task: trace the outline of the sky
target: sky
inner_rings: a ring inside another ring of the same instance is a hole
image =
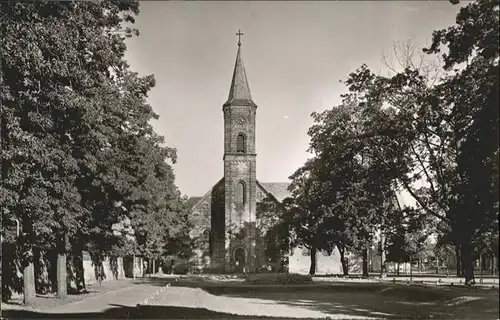
[[[382,61],[383,54],[389,55],[395,42],[412,39],[418,48],[430,43],[433,30],[445,28],[453,24],[459,8],[446,1],[362,1],[274,2],[206,1],[188,2],[142,1],[135,26],[141,35],[127,40],[128,51],[126,57],[132,69],[142,75],[155,74],[156,86],[149,94],[148,101],[160,118],[152,122],[156,131],[165,137],[166,145],[177,148],[178,159],[174,167],[177,184],[183,194],[190,196],[203,196],[223,175],[223,120],[222,105],[227,100],[237,51],[237,31],[242,30],[242,55],[253,100],[258,105],[256,125],[257,179],[262,182],[287,182],[288,178],[310,155],[306,152],[309,141],[307,130],[312,124],[310,113],[330,109],[340,102],[340,95],[347,90],[340,81],[365,62],[374,72],[385,72],[386,68]]]

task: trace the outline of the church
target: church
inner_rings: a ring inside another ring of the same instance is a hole
[[[193,197],[189,199],[191,221],[194,227],[190,235],[198,244],[190,264],[203,272],[212,273],[254,272],[258,268],[266,264],[272,257],[266,257],[263,230],[260,230],[257,212],[258,202],[268,197],[276,201],[281,201],[289,195],[288,188],[289,183],[266,183],[258,181],[256,176],[257,154],[255,141],[256,137],[256,125],[257,105],[252,99],[250,90],[242,57],[241,41],[238,41],[237,55],[227,101],[222,105],[222,114],[224,118],[224,152],[223,156],[224,176],[202,197]]]
[[[191,197],[188,201],[190,221],[193,227],[189,235],[195,244],[194,254],[189,258],[187,269],[191,273],[252,273],[271,266],[273,272],[309,273],[310,255],[308,249],[296,248],[287,253],[286,257],[280,256],[279,250],[273,250],[277,242],[274,236],[269,232],[272,226],[259,220],[259,204],[264,201],[274,201],[278,204],[290,195],[288,182],[265,183],[257,180],[256,173],[257,159],[256,140],[256,126],[257,104],[253,101],[242,57],[241,41],[238,41],[237,55],[227,101],[222,106],[222,114],[224,118],[224,152],[223,157],[224,175],[203,197]],[[338,251],[334,250],[334,254],[328,255],[318,252],[316,256],[316,274],[340,274],[342,270]],[[283,265],[283,259],[288,262]]]

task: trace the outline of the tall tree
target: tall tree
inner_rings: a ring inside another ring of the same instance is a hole
[[[420,257],[422,253],[426,248],[426,244],[430,235],[436,230],[433,226],[433,221],[429,216],[420,214],[418,211],[412,208],[406,208],[393,211],[387,233],[387,249],[388,253],[387,257],[388,261],[398,262],[398,274],[399,272],[399,264],[403,262],[410,262],[410,268],[414,260]]]
[[[442,103],[450,106],[452,112],[450,117],[453,124],[454,135],[452,139],[458,154],[457,158],[458,184],[457,189],[458,197],[451,214],[452,232],[457,235],[453,238],[462,252],[461,256],[467,282],[473,280],[472,251],[475,240],[483,234],[492,232],[498,235],[498,205],[499,201],[498,176],[498,140],[491,137],[498,137],[499,113],[499,71],[498,66],[499,48],[499,0],[480,0],[462,7],[456,18],[456,25],[434,32],[432,45],[424,51],[430,54],[439,53],[444,45],[448,50],[442,56],[445,63],[444,69],[448,71],[453,70],[438,88],[442,96]],[[459,1],[453,1],[456,5]]]
[[[322,200],[330,212],[326,228],[331,231],[330,240],[331,246],[336,246],[340,252],[345,274],[348,272],[345,264],[344,254],[346,250],[362,253],[364,260],[363,275],[368,276],[367,254],[376,231],[385,228],[384,217],[392,210],[394,197],[393,182],[397,175],[393,165],[387,165],[386,158],[392,158],[397,147],[390,136],[397,127],[394,123],[394,112],[382,109],[378,101],[364,101],[354,94],[346,94],[342,104],[324,112],[312,114],[315,122],[309,130],[311,141],[309,150],[316,155],[316,178],[320,180],[323,186]]]
[[[124,59],[126,38],[139,33],[124,26],[134,22],[134,15],[138,14],[138,3],[108,0],[97,2],[60,2],[42,1],[31,3],[9,1],[1,4],[3,33],[2,42],[2,107],[2,206],[9,215],[17,217],[21,222],[23,232],[19,238],[24,254],[23,260],[26,303],[34,296],[32,246],[41,244],[55,246],[58,252],[58,295],[66,295],[66,253],[71,245],[82,249],[87,244],[100,255],[108,252],[113,244],[112,225],[120,220],[123,215],[132,215],[136,206],[157,208],[160,201],[153,196],[171,198],[174,176],[165,160],[175,161],[175,150],[162,146],[162,140],[154,132],[148,121],[157,117],[146,101],[148,91],[155,85],[153,76],[140,77],[132,72]],[[149,183],[148,177],[154,177],[156,182]]]
[[[322,182],[316,176],[315,159],[310,159],[305,165],[297,170],[290,178],[292,182],[289,188],[292,194],[291,198],[287,202],[288,206],[287,211],[289,218],[292,235],[292,242],[293,246],[301,246],[306,248],[309,252],[311,261],[309,274],[314,275],[316,271],[316,253],[321,250],[328,250],[328,241],[324,222],[329,213],[322,200],[323,188]]]
[[[490,42],[498,33],[498,1],[481,1],[464,6],[457,17],[457,25],[434,33],[434,44],[426,52],[433,53],[438,52],[440,44],[448,45],[449,52],[443,56],[446,71],[462,62],[466,64],[465,69],[452,71],[438,84],[429,80],[429,73],[409,64],[400,72],[388,77],[376,76],[365,65],[350,75],[347,83],[352,94],[366,101],[375,101],[395,111],[396,129],[391,136],[397,146],[393,154],[385,159],[387,165],[393,165],[400,185],[413,196],[422,212],[440,220],[443,231],[450,232],[452,241],[460,250],[467,283],[473,282],[472,249],[474,238],[486,230],[494,230],[498,219],[496,207],[498,200],[495,183],[487,184],[474,183],[479,175],[481,181],[490,181],[495,172],[495,159],[498,146],[496,142],[490,142],[478,132],[498,133],[498,40]],[[486,121],[480,130],[477,125],[482,121]]]

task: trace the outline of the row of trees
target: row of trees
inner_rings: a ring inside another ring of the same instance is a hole
[[[187,231],[186,202],[175,185],[172,165],[176,160],[176,150],[164,145],[163,139],[153,129],[149,121],[158,117],[146,101],[148,92],[155,86],[153,75],[141,77],[132,71],[124,58],[126,50],[125,39],[139,33],[130,27],[139,11],[138,2],[108,0],[96,2],[68,2],[38,1],[29,3],[13,1],[1,3],[2,87],[1,91],[2,183],[0,187],[4,243],[14,243],[18,249],[20,266],[23,271],[25,304],[34,296],[33,247],[57,248],[57,294],[63,296],[67,293],[66,266],[66,253],[89,250],[95,261],[101,261],[104,256],[141,254],[149,258],[158,257],[163,254],[169,241]],[[4,286],[2,299],[9,299],[10,289]],[[21,232],[17,235],[15,229],[16,222],[20,224]]]
[[[290,226],[295,244],[311,248],[311,274],[315,269],[315,250],[330,252],[337,246],[346,274],[345,251],[362,253],[364,260],[363,272],[367,274],[367,251],[377,237],[383,251],[389,249],[390,258],[407,260],[423,249],[430,234],[438,234],[440,245],[454,245],[461,261],[467,283],[473,282],[473,261],[477,253],[486,250],[498,254],[498,117],[499,101],[498,42],[499,0],[479,0],[462,7],[456,18],[456,25],[433,32],[432,45],[416,58],[413,42],[395,46],[397,68],[388,62],[389,75],[374,74],[365,64],[349,75],[345,83],[348,89],[340,105],[324,112],[311,114],[315,122],[308,132],[311,140],[309,151],[315,155],[292,175],[290,190],[293,195],[282,204],[282,222]],[[395,195],[403,190],[416,200],[416,208],[401,207]]]

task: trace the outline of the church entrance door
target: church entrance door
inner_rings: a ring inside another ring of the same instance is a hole
[[[245,251],[243,248],[239,248],[235,250],[235,271],[238,273],[243,273],[245,270]]]

